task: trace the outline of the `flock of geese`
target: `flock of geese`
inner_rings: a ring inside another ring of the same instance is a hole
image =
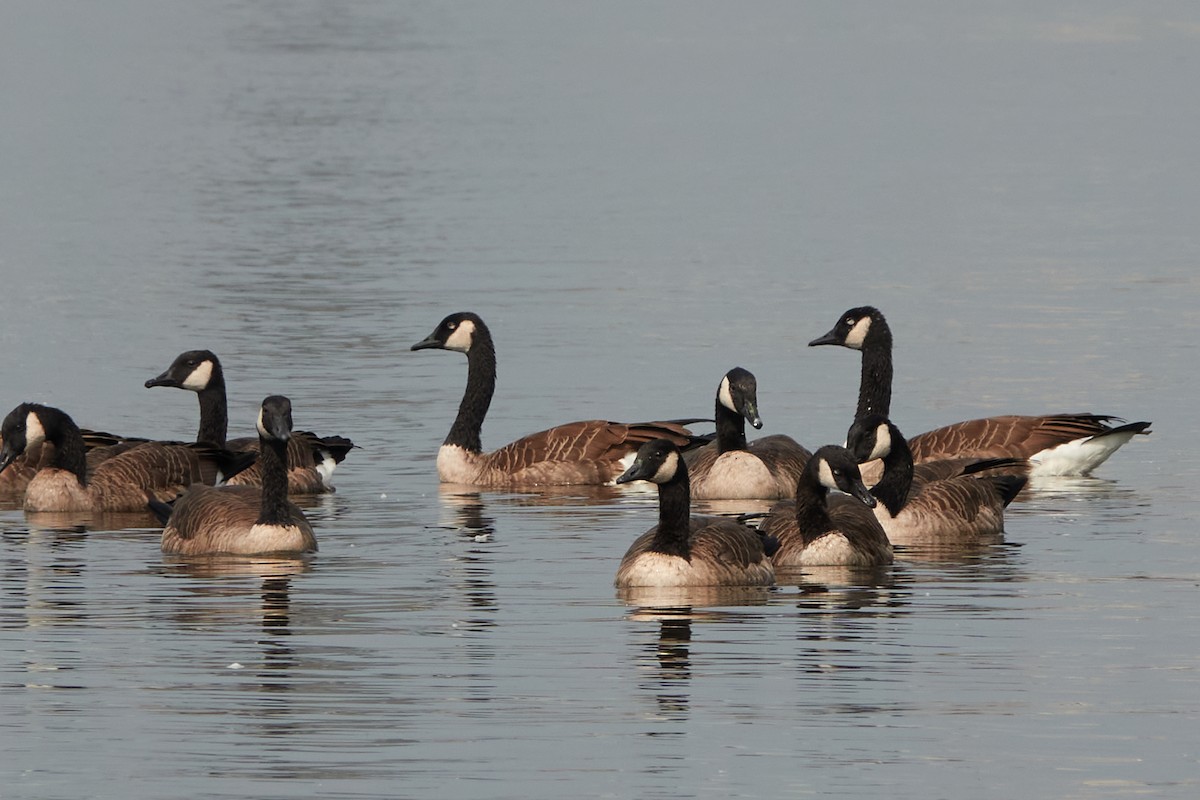
[[[687,425],[708,420],[686,419],[627,424],[600,420],[575,421],[529,435],[488,453],[482,449],[481,430],[496,387],[496,352],[490,332],[478,314],[451,314],[411,350],[440,349],[462,352],[467,357],[468,379],[456,418],[436,457],[441,482],[505,489],[649,481],[658,487],[659,522],[630,545],[615,575],[618,588],[771,586],[778,570],[818,566],[870,567],[892,562],[893,545],[917,537],[967,540],[1002,532],[1004,511],[1033,475],[1087,475],[1136,434],[1149,433],[1150,422],[1128,423],[1107,415],[999,416],[956,423],[906,439],[891,419],[892,334],[883,315],[873,307],[859,307],[843,313],[832,330],[809,345],[837,345],[862,352],[862,371],[857,409],[844,446],[826,445],[811,451],[784,434],[747,441],[745,424],[761,429],[755,376],[741,367],[729,370],[717,386],[713,434],[697,435]],[[181,353],[166,371],[144,383],[196,392],[201,420],[193,443],[151,441],[82,430],[61,409],[25,402],[6,415],[0,428],[0,497],[21,498],[27,511],[152,511],[164,525],[161,546],[166,553],[257,555],[313,552],[318,548],[312,526],[289,496],[331,491],[330,474],[355,445],[348,439],[293,430],[291,402],[278,394],[262,400],[255,439],[229,439],[224,375],[218,358],[208,350]],[[767,513],[740,517],[692,515],[691,500],[778,500]]]

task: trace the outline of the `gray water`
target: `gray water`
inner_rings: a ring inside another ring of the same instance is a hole
[[[195,564],[163,557],[147,517],[61,521],[0,510],[0,792],[5,798],[566,797],[1194,797],[1200,780],[1200,559],[1192,399],[1197,388],[1200,14],[1192,3],[822,4],[624,3],[38,2],[7,2],[0,27],[0,340],[3,411],[27,399],[61,406],[87,427],[172,439],[195,434],[195,398],[141,385],[186,348],[211,347],[225,362],[233,434],[247,435],[265,394],[290,395],[299,427],[350,436],[359,446],[336,473],[339,491],[309,507],[322,549],[312,560]],[[439,489],[433,461],[466,381],[461,355],[407,350],[450,311],[477,310],[497,337],[501,381],[483,436],[489,447],[571,418],[647,419],[708,414],[720,375],[738,363],[757,374],[766,433],[787,432],[810,446],[843,439],[853,408],[859,359],[849,351],[805,348],[847,308],[870,302],[886,311],[896,336],[895,420],[908,433],[982,414],[1089,410],[1154,421],[1155,434],[1133,441],[1090,479],[1040,482],[1010,509],[1005,541],[968,550],[910,553],[879,577],[816,573],[767,593],[692,597],[691,607],[654,611],[616,597],[610,583],[621,553],[655,518],[654,495],[611,490],[464,494]]]

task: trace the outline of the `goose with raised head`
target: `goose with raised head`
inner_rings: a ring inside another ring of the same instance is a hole
[[[963,421],[914,436],[908,441],[915,463],[953,456],[1027,458],[1033,476],[1068,475],[1088,475],[1135,435],[1149,433],[1150,421],[1113,425],[1108,423],[1124,421],[1117,417],[1086,413],[1032,416],[1008,415]],[[828,333],[810,342],[810,346],[837,345],[862,352],[862,366],[856,419],[874,413],[890,416],[893,369],[892,356],[892,333],[882,313],[874,307],[864,306],[847,310]]]
[[[410,350],[439,349],[465,353],[468,364],[468,381],[454,422],[437,455],[437,468],[441,482],[511,488],[559,485],[609,484],[625,470],[642,444],[665,437],[681,447],[694,443],[689,431],[678,421],[668,421],[626,424],[601,420],[574,421],[526,436],[489,453],[482,450],[481,429],[494,393],[496,378],[496,350],[489,329],[478,315],[466,311],[446,316],[429,336],[412,346]]]
[[[890,564],[893,560],[893,551],[887,536],[873,512],[876,501],[862,481],[857,462],[847,449],[835,445],[827,445],[818,449],[808,461],[797,485],[795,499],[776,503],[759,527],[763,533],[778,540],[778,550],[771,556],[776,569],[824,566],[866,567]],[[829,496],[829,490],[837,490],[847,495]]]
[[[196,393],[200,410],[200,420],[196,440],[240,451],[257,451],[260,441],[258,437],[246,437],[227,440],[228,414],[226,387],[222,366],[216,355],[208,350],[192,350],[181,353],[163,373],[145,382],[146,388],[161,386],[183,389]],[[349,439],[339,436],[321,436],[305,431],[295,431],[288,440],[288,490],[290,494],[316,494],[334,491],[332,480],[333,471],[345,458],[354,445]],[[257,465],[244,471],[229,481],[231,485],[261,486],[261,468]]]
[[[912,454],[902,434],[892,422],[880,414],[871,414],[855,421],[847,434],[847,447],[859,462],[881,459],[883,466],[882,478],[870,489],[876,499],[875,514],[893,543],[925,538],[970,538],[1002,533],[1004,528],[1004,509],[1017,495],[1028,481],[1024,474],[998,474],[990,470],[1012,465],[1001,460],[979,460],[957,468],[957,474],[915,485]]]
[[[724,375],[717,389],[715,409],[716,439],[705,446],[688,451],[684,456],[690,475],[692,497],[696,499],[779,499],[792,497],[801,472],[811,454],[791,437],[775,434],[747,442],[745,428],[746,421],[756,429],[763,427],[757,404],[757,383],[754,375],[742,367],[735,367]]]
[[[767,586],[774,584],[774,571],[760,533],[730,517],[691,515],[688,470],[679,448],[667,439],[646,442],[639,449],[632,465],[615,480],[619,484],[640,480],[656,483],[659,493],[659,523],[635,540],[624,555],[616,575],[615,584],[618,588],[647,587]]]
[[[165,525],[161,542],[162,552],[185,555],[216,554],[252,555],[313,552],[318,549],[314,531],[300,508],[288,500],[288,444],[292,431],[292,412],[290,399],[274,394],[263,400],[257,422],[260,444],[261,486],[191,486],[171,507],[156,503],[150,505]]]
[[[216,483],[246,468],[254,459],[253,454],[236,453],[205,443],[143,442],[105,460],[89,472],[83,435],[70,417],[59,409],[34,403],[23,403],[8,414],[0,427],[3,443],[0,447],[0,473],[31,447],[48,443],[53,451],[48,463],[36,472],[26,488],[23,507],[29,511],[144,511],[148,493],[159,499],[172,499],[192,483]]]

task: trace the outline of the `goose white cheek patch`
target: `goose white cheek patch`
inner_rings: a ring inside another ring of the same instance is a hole
[[[472,343],[475,331],[475,324],[469,320],[463,320],[447,339],[445,344],[445,348],[451,350],[459,351],[464,353],[468,352]]]
[[[44,429],[36,413],[31,412],[27,414],[26,423],[26,447],[42,443],[46,437]]]
[[[212,360],[205,360],[198,365],[188,376],[181,386],[185,389],[198,392],[206,389],[212,377],[213,365]]]
[[[845,346],[854,349],[861,349],[868,334],[871,323],[871,317],[864,317],[856,323],[846,337]]]

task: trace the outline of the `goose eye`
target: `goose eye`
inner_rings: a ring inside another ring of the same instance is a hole
[[[457,327],[458,322],[450,322],[447,327],[451,330],[455,330]]]

